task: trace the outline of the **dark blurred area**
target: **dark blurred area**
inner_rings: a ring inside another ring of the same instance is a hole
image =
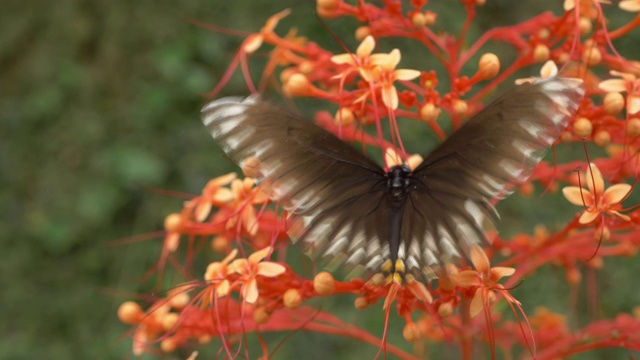
[[[182,199],[153,190],[166,190],[198,194],[208,179],[234,169],[201,126],[198,113],[205,93],[217,84],[233,57],[242,38],[196,27],[191,19],[248,32],[257,31],[270,15],[290,6],[294,13],[282,22],[279,33],[284,34],[291,26],[338,53],[344,52],[314,15],[313,1],[228,1],[200,0],[184,2],[59,0],[54,2],[5,0],[0,3],[0,245],[3,256],[0,265],[0,284],[4,283],[0,303],[0,359],[108,359],[133,358],[127,326],[120,324],[115,315],[119,304],[153,288],[143,277],[158,258],[161,236],[139,239],[130,238],[160,230],[165,216],[181,209]],[[551,2],[531,0],[520,4],[509,1],[488,2],[472,31],[477,34],[498,24],[509,25],[538,13]],[[460,28],[463,10],[456,1],[456,7],[434,1],[435,11],[440,13],[439,25],[446,29]],[[354,341],[327,345],[333,339],[314,335],[314,345],[351,359],[349,351],[366,346]],[[327,21],[327,25],[353,50],[357,44],[351,34],[358,25],[350,20]],[[248,94],[238,71],[222,94]],[[409,64],[420,64],[425,53],[410,55],[403,52]],[[261,53],[253,64],[266,60],[266,53]],[[343,312],[352,312],[351,298]],[[373,334],[380,334],[379,328],[371,327]]]

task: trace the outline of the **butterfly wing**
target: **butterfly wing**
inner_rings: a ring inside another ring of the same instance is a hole
[[[244,169],[249,168],[251,175],[268,183],[276,200],[281,200],[301,221],[300,227],[304,229],[300,237],[311,244],[315,252],[339,257],[355,265],[366,263],[386,248],[386,240],[379,234],[386,234],[386,206],[385,197],[386,179],[384,170],[353,147],[316,125],[294,114],[262,101],[256,96],[244,99],[238,98],[225,98],[211,102],[202,109],[203,121],[216,141],[229,156]]]
[[[409,267],[420,265],[436,266],[468,252],[471,245],[481,242],[484,238],[483,226],[487,220],[495,221],[498,215],[493,206],[494,202],[510,194],[515,187],[525,182],[548,149],[559,136],[575,113],[584,94],[580,79],[552,78],[518,86],[487,106],[425,158],[424,162],[414,170],[416,188],[408,196],[403,225],[406,256],[405,261]]]

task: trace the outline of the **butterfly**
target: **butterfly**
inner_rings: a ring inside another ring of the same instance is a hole
[[[412,273],[435,277],[439,266],[461,256],[467,257],[471,246],[486,240],[484,228],[500,219],[492,204],[513,192],[514,188],[524,183],[575,114],[584,93],[581,80],[557,77],[518,85],[488,105],[424,158],[423,162],[413,170],[405,165],[393,166],[387,171],[353,147],[314,123],[253,96],[245,98],[230,97],[212,101],[202,109],[202,120],[219,146],[243,169],[251,169],[252,176],[269,183],[273,198],[283,203],[298,218],[303,230],[298,237],[310,244],[314,251],[350,265],[390,275]]]

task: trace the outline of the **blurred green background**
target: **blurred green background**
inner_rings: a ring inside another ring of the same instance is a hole
[[[122,243],[121,239],[160,230],[165,215],[180,210],[182,200],[149,190],[160,189],[197,194],[210,178],[234,169],[201,125],[199,118],[202,94],[215,87],[242,39],[193,26],[189,18],[234,29],[257,32],[269,15],[290,7],[294,13],[280,24],[280,34],[295,25],[302,34],[339,53],[343,52],[315,17],[313,1],[198,0],[181,2],[150,1],[4,0],[0,3],[0,242],[3,256],[0,264],[0,359],[109,359],[132,358],[128,328],[117,321],[116,310],[120,303],[150,289],[142,277],[158,258],[160,239]],[[278,355],[282,358],[372,358],[377,349],[353,341],[299,332]],[[562,1],[488,1],[472,30],[472,39],[490,27],[513,24],[550,7],[559,13]],[[544,304],[560,311],[566,310],[566,284],[561,273],[547,269],[549,278],[539,283],[532,281],[516,297],[528,299],[525,303]],[[518,197],[501,206],[515,225],[567,219],[577,210],[569,206],[559,207],[558,213],[542,215],[535,210],[549,205],[540,199],[540,206],[523,207]],[[352,311],[352,297],[342,302],[320,304],[326,308],[338,305],[336,312],[380,335],[380,309],[362,313]],[[615,294],[609,285],[602,293],[607,315],[628,310],[640,300],[638,289]],[[437,28],[458,30],[463,12],[457,1],[433,1],[433,8],[440,16]],[[329,27],[354,50],[357,43],[351,35],[357,25],[354,21],[327,21]],[[403,50],[403,67],[429,68],[435,61]],[[630,262],[618,264],[617,283],[634,283]],[[247,94],[238,74],[220,94]],[[425,151],[424,141],[413,140],[413,151]],[[509,57],[499,45],[491,47],[507,62]],[[395,322],[391,339],[399,339],[400,321]],[[184,354],[165,355],[165,359],[184,358]],[[616,45],[628,48],[637,38]],[[557,299],[549,301],[549,293],[558,293]],[[391,340],[409,350],[412,346]],[[264,61],[263,52],[254,64]],[[527,76],[539,71],[533,67]]]

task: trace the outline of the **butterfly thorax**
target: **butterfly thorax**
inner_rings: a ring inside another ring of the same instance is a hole
[[[387,175],[387,188],[393,200],[402,200],[408,193],[411,189],[412,179],[411,180],[412,174],[411,169],[406,165],[398,165],[390,168],[386,175]]]

